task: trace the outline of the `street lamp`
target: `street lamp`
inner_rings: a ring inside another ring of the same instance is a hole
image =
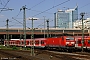
[[[38,18],[29,18],[29,20],[32,20],[32,29],[31,40],[32,38],[31,47],[31,56],[32,56],[36,55],[34,53],[34,35],[33,24],[33,20],[38,20]]]

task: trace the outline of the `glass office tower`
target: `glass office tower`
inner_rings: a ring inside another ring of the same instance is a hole
[[[73,28],[73,22],[77,20],[78,20],[78,6],[77,6],[73,9],[69,9],[64,11],[60,10],[59,10],[55,13],[54,14],[54,21],[55,19],[54,25],[55,23],[55,28]]]

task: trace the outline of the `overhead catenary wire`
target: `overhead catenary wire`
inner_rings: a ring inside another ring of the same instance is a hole
[[[17,22],[13,21],[9,21],[9,27],[16,26],[22,26],[22,24],[21,24],[16,21]],[[12,23],[14,24],[11,24]]]
[[[86,4],[81,7],[79,7],[79,11],[82,7],[83,8],[87,6],[90,5],[90,2]],[[86,15],[89,15],[90,12],[87,13],[85,12]]]
[[[43,26],[44,26],[44,22],[39,25],[36,27]],[[50,21],[48,22],[50,22],[54,21],[52,20]],[[46,22],[46,21],[45,20],[45,22]]]
[[[21,11],[21,9],[18,14],[14,17],[11,18],[13,19],[22,24],[22,23],[15,19],[16,18],[18,17]],[[30,10],[40,4],[46,0],[44,0],[42,1],[37,4],[33,6],[29,9],[27,10]]]
[[[48,9],[37,14],[31,17],[33,17],[41,14],[54,8],[67,2],[71,0],[66,0],[68,1],[65,1],[59,4]]]
[[[0,1],[2,6],[4,6],[4,4],[6,4],[4,0],[1,1],[1,0]],[[7,6],[7,8],[8,8],[8,7]]]
[[[5,4],[3,8],[5,8],[9,2],[11,0],[8,0],[6,4]],[[0,13],[1,13],[3,9],[0,11]]]
[[[13,17],[14,19],[18,17],[20,15],[21,11],[21,9],[15,17]]]
[[[30,11],[39,12],[40,13],[42,11],[32,10]],[[50,12],[45,12],[43,13],[53,14],[55,14]]]
[[[24,24],[22,23],[16,19],[20,14],[21,10],[20,10],[16,16],[11,18],[22,25]],[[11,25],[14,26],[16,25]],[[11,26],[10,25],[10,27],[11,27]]]
[[[16,21],[22,25],[24,24],[22,23],[16,19],[12,17],[12,19]],[[25,27],[30,28],[28,26]]]
[[[55,0],[52,1],[54,1],[53,6],[55,5]]]
[[[49,9],[45,11],[45,12],[57,6],[69,1],[70,0],[66,1],[62,3],[52,7],[52,8]],[[44,0],[42,1],[30,8],[30,9],[40,4],[46,0]],[[22,23],[17,20],[15,18],[13,19],[22,24]],[[20,12],[19,12],[17,16],[16,17],[18,16]],[[33,11],[35,11],[34,9]],[[40,12],[39,10],[38,12]]]
[[[44,11],[43,12],[35,10],[33,10],[31,11],[41,12],[37,14],[33,16],[33,17],[38,15],[42,13],[46,13],[53,14],[53,13],[46,12],[48,9]],[[88,5],[90,4],[90,3],[88,3],[84,5],[83,6],[78,8],[79,9],[83,8]],[[55,7],[54,4],[52,8]],[[55,0],[54,3],[55,5]],[[58,6],[57,4],[56,6]],[[79,15],[79,14],[78,13],[78,15]]]
[[[0,0],[0,3],[1,5],[4,6],[4,4],[6,4],[4,1],[4,0]],[[2,1],[3,1],[3,2]],[[4,2],[4,3],[3,2]]]
[[[4,5],[1,0],[0,0],[0,3],[3,7]]]
[[[85,7],[90,4],[90,3],[88,3],[79,8],[80,9]]]
[[[21,25],[13,24],[15,25],[9,25],[9,27],[16,26],[23,26]]]
[[[13,19],[19,23],[23,25],[23,23],[22,23],[16,19],[12,17],[12,19]]]
[[[34,8],[40,4],[46,0],[44,0],[40,2],[30,8],[30,11],[33,7]]]
[[[90,4],[88,3],[89,4],[85,4],[84,7]],[[54,4],[53,7],[55,7]],[[43,12],[46,13],[46,12],[47,11]],[[18,14],[17,17],[19,14],[18,12]],[[31,8],[33,8],[32,6]],[[81,8],[83,8],[82,6]],[[39,10],[38,12],[40,12]],[[43,0],[43,1],[44,1],[45,0]]]

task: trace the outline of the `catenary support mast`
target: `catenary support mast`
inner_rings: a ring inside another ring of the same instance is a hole
[[[23,34],[24,32],[23,36],[24,42],[24,47],[26,47],[26,20],[25,9],[27,9],[26,6],[24,6],[19,10],[23,10]]]
[[[83,52],[84,40],[84,29],[83,18],[85,13],[80,13],[80,14],[82,17],[82,52]]]

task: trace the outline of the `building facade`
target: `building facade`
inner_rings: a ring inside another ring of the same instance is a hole
[[[55,14],[54,12],[54,17],[55,23],[54,21],[55,27],[56,28],[73,28],[73,22],[77,20],[78,20],[78,7],[77,5],[74,9],[69,9],[64,11],[62,10],[58,10]]]
[[[83,22],[84,29],[90,29],[90,18],[86,18],[88,19],[84,19]],[[78,20],[74,22],[73,21],[74,28],[81,29],[82,29],[82,20]]]

